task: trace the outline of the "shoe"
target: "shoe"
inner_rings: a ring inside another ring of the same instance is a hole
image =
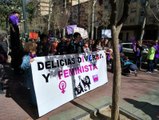
[[[159,70],[155,69],[153,70],[156,72]]]
[[[137,71],[135,69],[134,73],[137,78]]]
[[[153,73],[149,71],[148,71],[145,73]]]

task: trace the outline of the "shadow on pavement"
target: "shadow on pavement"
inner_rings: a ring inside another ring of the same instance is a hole
[[[102,114],[100,114],[98,109],[96,108],[95,107],[96,111],[97,109],[96,114],[93,112],[96,112],[92,110],[74,101],[71,101],[72,104],[82,109],[88,113],[90,114],[90,118],[93,120],[110,120],[110,118]]]
[[[6,68],[5,69],[5,70],[8,76],[8,88],[7,88],[5,93],[6,95],[6,97],[11,97],[22,109],[32,117],[32,119],[36,119],[38,118],[38,114],[37,107],[30,104],[29,101],[29,96],[28,91],[23,85],[23,80],[22,75],[14,75],[13,71],[10,68],[10,67]]]
[[[124,100],[131,104],[138,109],[141,110],[146,114],[151,117],[152,120],[159,120],[159,106],[158,105],[154,105],[150,103],[146,102],[138,101],[132,99],[126,98]]]

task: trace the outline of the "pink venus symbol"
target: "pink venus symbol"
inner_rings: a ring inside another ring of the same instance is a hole
[[[64,95],[66,87],[67,86],[65,81],[63,79],[59,84],[59,88]]]

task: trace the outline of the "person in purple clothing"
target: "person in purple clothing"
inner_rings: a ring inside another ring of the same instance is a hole
[[[157,69],[157,65],[159,62],[159,41],[157,40],[154,42],[156,43],[154,47],[156,51],[155,53],[154,64],[154,71],[159,71]]]
[[[141,65],[142,55],[142,51],[143,49],[139,41],[138,40],[136,44],[134,44],[133,48],[134,54],[134,58],[136,59],[134,59],[137,66],[139,70],[141,69]]]
[[[18,74],[20,71],[20,65],[22,61],[22,51],[20,39],[19,26],[18,28],[19,21],[20,13],[16,11],[17,12],[13,12],[12,14],[10,14],[9,18],[10,30],[10,46],[11,52],[10,54],[12,59],[11,61],[11,65],[14,70],[14,72]]]

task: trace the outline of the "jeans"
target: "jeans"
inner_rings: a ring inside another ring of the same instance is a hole
[[[142,57],[140,56],[136,56],[136,65],[140,70],[142,62],[140,61],[142,61]]]
[[[154,64],[153,60],[148,60],[148,67],[147,71],[153,72],[154,70]]]
[[[157,65],[159,62],[159,58],[155,58],[154,61],[154,69],[157,69]]]

